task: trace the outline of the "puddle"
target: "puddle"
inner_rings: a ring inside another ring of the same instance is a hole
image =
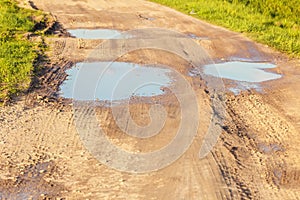
[[[201,37],[191,33],[189,33],[186,35],[190,38],[198,40],[207,40],[210,38],[206,37]]]
[[[258,143],[258,147],[259,151],[263,152],[261,153],[269,154],[274,152],[283,151],[285,150],[279,145],[277,144],[272,144],[268,145],[260,143],[259,145]]]
[[[163,88],[168,86],[172,83],[172,79],[170,76],[170,70],[162,66],[149,66],[133,64],[134,63],[116,62],[112,63],[108,62],[94,62],[90,63],[78,63],[73,67],[67,71],[68,76],[64,83],[60,86],[60,95],[65,98],[72,98],[76,100],[85,101],[97,100],[104,101],[109,100],[115,101],[128,99],[132,96],[145,97],[150,97],[164,94]]]
[[[0,180],[0,199],[56,199],[59,195],[63,189],[63,187],[53,182],[54,181],[44,180],[49,177],[49,172],[53,173],[54,167],[51,162],[46,162],[44,163],[38,163],[35,165],[31,165],[25,168],[22,174],[18,175],[15,180],[7,179],[9,180]]]
[[[151,17],[146,17],[141,14],[138,15],[139,18],[151,21],[157,20],[155,18]]]
[[[244,82],[257,83],[278,79],[282,77],[282,75],[265,71],[263,70],[265,69],[269,69],[276,68],[276,65],[268,63],[260,63],[240,62],[236,61],[234,62],[230,62],[211,65],[206,65],[204,69],[204,73],[211,76],[218,77]]]
[[[263,91],[260,85],[256,83],[241,82],[237,82],[236,84],[235,82],[235,87],[231,87],[228,89],[236,95],[240,94],[243,91],[254,89],[259,92],[263,92]]]
[[[130,38],[130,36],[124,35],[121,31],[109,29],[71,29],[67,31],[74,37],[84,39],[125,39]]]
[[[282,179],[284,173],[283,173],[282,169],[278,168],[277,168],[273,170],[273,174],[274,176],[273,180],[276,185],[279,186]]]
[[[228,89],[237,95],[244,90],[254,89],[260,92],[262,91],[261,87],[260,87],[259,83],[272,80],[278,79],[282,77],[282,75],[266,71],[263,69],[269,69],[276,68],[276,65],[268,63],[254,62],[232,61],[234,62],[229,62],[210,65],[204,66],[204,73],[211,76],[223,78],[235,81],[235,86]]]
[[[147,20],[152,21],[156,20],[156,18],[150,17],[148,17]]]
[[[262,58],[257,56],[255,57],[253,56],[245,58],[243,57],[231,56],[233,57],[231,57],[227,60],[225,61],[230,62],[241,62],[256,63],[270,63],[270,60],[266,59],[263,60]],[[266,57],[265,55],[264,57]]]

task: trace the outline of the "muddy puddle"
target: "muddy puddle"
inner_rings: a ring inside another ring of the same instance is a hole
[[[67,79],[63,83],[60,87],[60,96],[66,98],[82,101],[91,101],[95,100],[104,101],[117,101],[131,98],[132,96],[141,97],[151,97],[164,94],[164,88],[169,86],[173,81],[170,74],[170,70],[168,68],[161,66],[153,66],[139,65],[131,63],[119,62],[92,62],[90,63],[77,63],[70,69],[66,71],[68,75]]]
[[[71,36],[82,39],[127,39],[132,37],[130,35],[122,34],[122,32],[117,30],[109,29],[71,29],[67,31],[71,34]]]
[[[46,179],[44,178],[50,175],[46,173],[54,172],[53,171],[55,167],[54,167],[52,162],[47,162],[43,163],[39,163],[35,165],[31,165],[25,168],[23,172],[14,179],[4,180],[0,180],[0,199],[41,199],[56,199],[64,188],[61,186],[53,182],[44,180]]]
[[[267,145],[267,144],[260,143],[259,145],[258,143],[258,148],[260,152],[267,154],[269,154],[280,151],[284,151],[284,150],[280,145],[276,144],[271,144]]]
[[[276,68],[276,65],[269,63],[250,62],[238,61],[234,61],[232,62],[228,62],[216,64],[208,65],[204,66],[204,73],[209,76],[218,77],[234,81],[235,86],[228,89],[234,93],[234,94],[238,94],[244,90],[254,89],[260,92],[262,89],[260,83],[267,81],[278,79],[282,77],[282,75],[266,71],[268,69]]]

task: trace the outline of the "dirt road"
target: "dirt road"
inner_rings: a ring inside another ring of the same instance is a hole
[[[41,87],[11,105],[0,108],[0,199],[45,199],[49,198],[68,199],[300,199],[300,159],[297,155],[300,151],[300,115],[297,111],[300,107],[300,61],[291,59],[263,45],[257,44],[239,34],[205,23],[162,6],[145,1],[131,0],[122,1],[110,0],[45,1],[33,0],[34,5],[39,9],[51,13],[65,29],[78,28],[100,28],[121,30],[131,30],[150,27],[169,29],[186,34],[191,33],[208,39],[195,41],[207,51],[213,60],[229,60],[233,57],[258,61],[271,61],[278,65],[275,71],[284,75],[281,79],[262,83],[263,91],[259,92],[252,90],[244,91],[236,96],[228,92],[226,99],[227,116],[222,133],[215,147],[207,157],[199,160],[199,152],[203,138],[209,126],[212,113],[210,98],[204,80],[186,75],[191,66],[185,61],[169,53],[150,50],[143,50],[122,56],[118,60],[147,64],[154,60],[180,71],[192,86],[196,94],[200,118],[198,134],[187,152],[174,163],[161,170],[144,174],[135,174],[118,171],[100,163],[85,147],[76,129],[71,101],[56,99],[54,94],[66,75],[64,71],[73,62],[83,61],[102,40],[81,40],[64,36],[47,39],[47,44],[52,48],[49,54],[50,62],[40,79]],[[180,120],[180,106],[177,101],[166,100],[164,105],[168,113],[165,126],[161,133],[147,141],[125,136],[115,123],[109,107],[97,107],[97,118],[111,141],[129,151],[146,152],[166,145],[178,128]],[[137,100],[129,106],[131,116],[138,124],[145,125],[150,121],[148,114],[151,103]],[[82,120],[92,116],[88,107],[81,115]]]

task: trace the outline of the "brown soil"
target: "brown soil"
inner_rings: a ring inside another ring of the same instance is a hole
[[[228,92],[226,100],[227,117],[217,144],[207,157],[199,160],[199,152],[203,139],[210,123],[212,112],[210,98],[205,82],[196,77],[187,77],[187,72],[191,67],[188,63],[168,53],[150,50],[132,52],[119,58],[119,61],[129,61],[146,64],[155,61],[172,67],[182,73],[192,86],[197,95],[197,102],[200,109],[200,126],[197,136],[188,151],[173,164],[159,171],[143,174],[131,174],[112,169],[102,164],[94,158],[84,146],[75,126],[72,102],[58,97],[57,92],[59,86],[66,77],[65,70],[75,62],[83,61],[102,40],[80,40],[61,33],[59,37],[48,38],[46,42],[52,50],[47,54],[51,61],[45,64],[45,68],[39,79],[39,85],[27,95],[11,105],[0,108],[0,199],[156,199],[300,199],[300,160],[298,155],[300,146],[300,115],[298,111],[300,107],[300,94],[298,90],[300,83],[300,60],[291,59],[263,45],[254,42],[239,34],[205,23],[162,6],[145,1],[131,0],[122,1],[110,0],[81,0],[49,1],[33,0],[30,5],[52,14],[64,28],[103,28],[125,30],[152,27],[166,28],[183,33],[193,33],[210,39],[197,42],[204,47],[213,60],[228,60],[233,57],[272,61],[278,65],[275,71],[284,75],[282,79],[263,83],[264,92],[246,91],[237,96]],[[129,137],[122,133],[115,123],[110,108],[105,106],[97,107],[97,118],[112,142],[129,151],[146,152],[160,148],[168,143],[177,131],[180,120],[180,107],[173,95],[169,94],[152,100],[134,99],[129,106],[131,115],[137,124],[146,125],[150,122],[148,111],[153,101],[160,101],[167,111],[166,123],[160,134],[148,140],[143,140]],[[87,109],[81,117],[87,119],[92,116]]]

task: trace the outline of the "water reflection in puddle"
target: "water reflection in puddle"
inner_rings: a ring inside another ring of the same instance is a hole
[[[123,33],[117,30],[107,29],[72,29],[67,31],[74,37],[84,39],[123,39],[130,38],[130,36],[125,34],[121,34]]]
[[[131,63],[119,62],[110,63],[108,62],[95,62],[91,63],[78,63],[72,68],[67,71],[68,77],[66,81],[60,86],[61,96],[65,98],[72,98],[76,100],[86,101],[91,100],[121,100],[130,98],[132,96],[149,97],[164,94],[162,88],[166,87],[172,83],[172,80],[170,76],[170,70],[164,67],[144,66]]]
[[[262,69],[269,69],[274,68],[277,66],[276,65],[268,63],[257,63],[241,62],[237,61],[235,62],[230,62],[211,65],[206,65],[204,69],[204,73],[211,76],[224,78],[239,81],[241,81],[253,83],[257,83],[271,80],[278,79],[282,77],[281,75],[265,71]]]
[[[282,75],[270,72],[265,71],[264,69],[271,69],[276,67],[276,65],[268,63],[262,63],[254,62],[256,63],[247,62],[235,61],[233,62],[229,62],[210,65],[204,66],[204,73],[207,75],[228,79],[236,81],[236,86],[229,89],[231,91],[236,94],[239,94],[243,90],[254,89],[260,91],[261,89],[259,83],[272,80],[278,79],[282,77]]]

